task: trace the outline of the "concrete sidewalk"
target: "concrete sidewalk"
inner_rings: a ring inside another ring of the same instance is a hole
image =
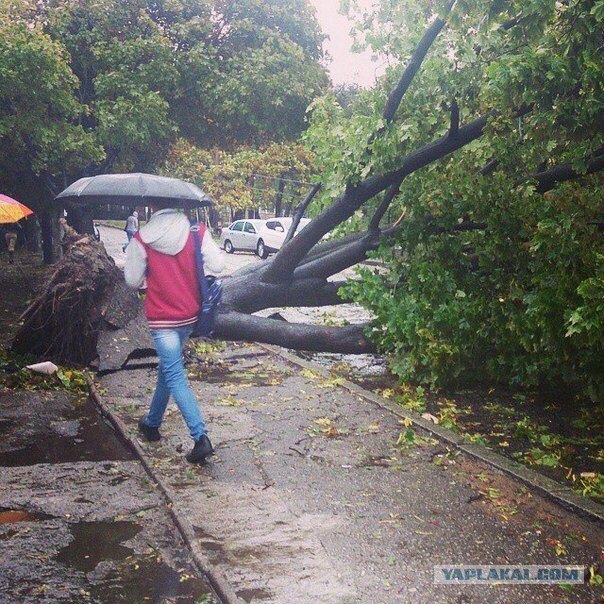
[[[158,444],[141,443],[145,456],[159,478],[171,489],[177,508],[186,514],[195,531],[195,539],[243,601],[286,603],[403,602],[450,603],[601,602],[602,590],[594,586],[564,588],[556,586],[434,586],[433,566],[439,564],[565,564],[602,565],[603,529],[581,519],[527,489],[519,483],[462,456],[448,453],[442,445],[418,436],[412,444],[399,417],[339,387],[337,382],[296,367],[259,346],[231,345],[189,366],[189,373],[218,454],[201,469],[183,461],[191,443],[178,410],[171,404],[162,430],[164,437]],[[101,381],[100,398],[136,437],[136,421],[144,412],[154,385],[155,371],[138,369],[105,376]]]

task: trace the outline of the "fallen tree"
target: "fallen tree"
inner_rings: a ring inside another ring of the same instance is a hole
[[[21,317],[22,324],[13,342],[13,351],[24,354],[31,354],[41,358],[87,364],[97,357],[97,343],[103,317],[107,315],[111,299],[120,289],[118,284],[122,281],[121,273],[107,254],[103,246],[87,235],[83,235],[66,226],[67,233],[63,241],[64,256],[56,266],[36,297]]]
[[[381,227],[381,222],[396,199],[406,178],[480,139],[490,124],[504,115],[520,118],[533,110],[533,103],[525,103],[513,108],[500,107],[474,113],[475,117],[463,123],[457,101],[453,97],[446,108],[450,115],[449,126],[444,132],[404,154],[393,169],[349,180],[339,194],[296,235],[299,221],[320,190],[320,185],[314,186],[293,212],[294,220],[285,244],[272,259],[251,265],[225,278],[223,304],[217,319],[216,337],[229,340],[247,340],[281,345],[296,349],[349,353],[374,352],[375,346],[367,336],[368,325],[351,325],[336,327],[307,324],[294,324],[253,315],[266,308],[335,305],[347,302],[339,295],[340,282],[331,280],[340,272],[361,262],[387,238],[397,232],[399,221]],[[112,347],[113,352],[100,351],[101,366],[109,366],[104,361],[113,355],[112,365],[124,363],[129,356],[150,348],[139,333],[144,327],[140,319],[140,306],[133,293],[127,292],[101,245],[75,241],[55,274],[73,284],[73,294],[64,298],[53,293],[55,286],[47,288],[29,309],[15,343],[18,349],[25,350],[43,333],[44,345],[30,348],[38,353],[55,354],[56,359],[84,363],[92,362],[101,342],[105,348]],[[360,161],[369,163],[376,141],[388,134],[388,129],[431,47],[444,27],[452,2],[442,16],[433,19],[418,43],[401,75],[384,105],[381,126],[367,138],[365,156]],[[543,193],[562,182],[582,175],[567,164],[542,169],[527,176],[537,183],[537,192]],[[366,229],[327,241],[322,239],[376,199]],[[83,269],[76,264],[84,244],[88,252],[98,258],[92,263],[101,267],[99,273],[85,269],[90,281],[84,284],[70,274],[81,275]],[[77,312],[87,312],[86,319],[76,319],[76,328],[66,332],[60,321],[50,320],[45,314],[58,313],[58,317],[74,317]],[[601,170],[604,162],[600,153],[587,158],[590,173]],[[460,217],[460,223],[453,229],[461,231],[485,227]],[[481,174],[491,173],[498,168],[498,159],[493,159]],[[424,227],[436,233],[443,228],[428,221]],[[82,342],[66,344],[64,338],[80,338]],[[80,308],[77,304],[77,295],[85,299]],[[113,290],[104,280],[113,281]],[[569,95],[577,94],[577,90],[570,90]],[[90,299],[91,290],[97,299]]]

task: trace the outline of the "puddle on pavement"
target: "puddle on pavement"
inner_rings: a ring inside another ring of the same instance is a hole
[[[40,422],[31,426],[26,425],[37,420],[23,417],[23,422],[3,419],[0,423],[0,432],[4,428],[4,443],[17,442],[19,446],[0,452],[0,466],[14,467],[19,466],[27,466],[42,463],[60,463],[80,461],[130,460],[134,458],[132,452],[121,442],[112,428],[103,420],[90,400],[81,398],[55,419],[60,420],[78,420],[79,427],[75,436],[50,429],[46,422]],[[19,433],[28,434],[23,439],[19,438]],[[66,421],[53,423],[70,423]]]
[[[0,525],[5,524],[9,524],[21,522],[42,521],[51,519],[54,517],[43,513],[20,509],[14,509],[0,508]]]
[[[91,586],[90,591],[93,601],[109,602],[114,603],[163,602],[169,599],[170,602],[193,602],[210,592],[204,581],[181,569],[181,572],[176,571],[154,554],[147,556],[136,555],[131,548],[122,544],[134,537],[143,529],[137,523],[126,521],[107,521],[105,522],[82,522],[69,525],[74,539],[59,552],[56,558],[58,562],[85,573],[93,571],[101,561],[109,561],[115,564],[102,579]]]
[[[97,522],[83,522],[71,524],[69,528],[74,538],[67,546],[60,550],[57,556],[58,561],[78,570],[85,572],[92,571],[102,560],[124,560],[133,553],[131,549],[120,544],[132,538],[142,530],[136,523],[124,521],[99,521]]]
[[[261,600],[271,599],[273,595],[270,591],[258,588],[256,589],[246,589],[235,592],[237,596],[247,603],[254,602]]]
[[[138,559],[134,558],[110,573],[102,582],[92,587],[90,591],[94,601],[116,604],[120,603],[129,604],[148,602],[153,603],[175,602],[190,603],[206,601],[215,602],[214,598],[206,599],[211,593],[207,585],[201,580],[186,572],[178,572],[165,563],[153,558]]]
[[[207,366],[201,366],[189,367],[189,375],[191,379],[210,384],[246,385],[257,386],[272,386],[280,384],[289,374],[283,370],[276,371],[272,368],[259,363],[251,366],[247,366],[239,367],[228,362],[224,364],[215,364]]]

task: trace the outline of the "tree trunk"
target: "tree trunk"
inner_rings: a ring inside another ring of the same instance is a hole
[[[223,312],[218,315],[216,324],[215,337],[226,340],[239,340],[274,344],[292,349],[348,354],[375,353],[375,346],[364,336],[365,325],[354,325],[339,327],[291,323],[284,322],[276,319],[258,317],[247,314],[234,312]]]
[[[40,224],[36,216],[30,216],[25,222],[25,234],[27,247],[30,252],[37,253],[41,251],[41,231]]]
[[[67,215],[67,222],[74,230],[80,233],[94,235],[93,208],[86,206],[70,208]]]
[[[285,186],[285,182],[282,177],[282,174],[277,181],[277,189],[275,194],[274,201],[275,217],[281,217],[283,212],[282,211],[282,205]]]
[[[42,241],[43,259],[46,264],[53,264],[61,259],[62,253],[58,208],[48,207],[41,212],[41,229]]]

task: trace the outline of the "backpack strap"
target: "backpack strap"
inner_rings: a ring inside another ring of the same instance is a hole
[[[202,230],[199,225],[195,224],[190,228],[194,242],[194,249],[195,265],[201,304],[207,303],[209,296],[204,270],[203,261],[203,256],[201,250],[201,242],[205,229]]]

